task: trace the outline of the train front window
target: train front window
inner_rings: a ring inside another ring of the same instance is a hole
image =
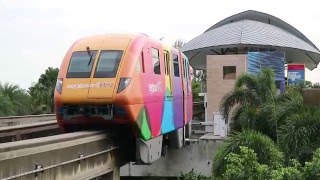
[[[79,52],[74,52],[72,55],[68,69],[68,71],[66,77],[69,78],[88,78],[90,77],[92,68],[93,62],[95,59],[97,51],[81,51]]]
[[[118,68],[123,52],[124,51],[118,50],[104,50],[102,51],[101,51],[96,69],[94,76],[96,78],[114,78],[116,75]]]

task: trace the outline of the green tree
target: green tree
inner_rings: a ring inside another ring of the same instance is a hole
[[[195,173],[193,169],[190,172],[186,173],[181,173],[181,176],[177,178],[179,179],[177,180],[209,180],[213,178],[211,177],[207,177],[200,174]]]
[[[285,92],[277,96],[271,101],[269,101],[263,104],[259,107],[259,114],[258,118],[263,117],[265,117],[265,121],[267,121],[269,128],[270,132],[267,134],[273,139],[278,141],[279,136],[278,133],[279,127],[285,124],[285,120],[290,116],[293,114],[298,112],[304,107],[302,93],[302,89],[298,86],[289,86]]]
[[[259,163],[258,160],[256,153],[255,154],[253,150],[246,147],[240,146],[240,152],[239,154],[233,153],[228,154],[226,158],[226,161],[227,165],[225,173],[223,175],[223,179],[230,180],[235,180],[233,179],[242,180],[258,180],[269,179],[269,175],[268,166]]]
[[[237,78],[235,85],[233,90],[225,95],[222,99],[220,106],[220,111],[223,117],[226,121],[231,120],[231,131],[240,131],[243,129],[254,129],[258,131],[262,132],[274,138],[276,134],[270,134],[273,132],[268,122],[270,118],[269,113],[264,113],[261,111],[263,105],[273,103],[276,97],[276,91],[275,84],[274,73],[272,69],[262,69],[260,73],[256,76],[251,74],[243,74]],[[231,114],[231,117],[228,116]]]
[[[24,115],[29,114],[30,110],[30,98],[29,96],[24,89],[21,88],[17,85],[12,84],[8,83],[3,83],[5,84],[0,83],[0,106],[1,110],[0,114],[3,116],[16,115]]]
[[[313,86],[311,81],[305,81],[304,83],[304,87],[307,88],[312,88],[312,86]]]
[[[263,179],[319,179],[320,166],[317,160],[316,153],[311,163],[305,161],[310,161],[315,150],[320,147],[320,111],[319,107],[312,107],[304,105],[302,93],[304,86],[310,86],[310,83],[296,85],[294,86],[287,86],[285,92],[277,95],[275,89],[274,75],[271,69],[263,69],[257,76],[246,74],[241,75],[236,81],[234,90],[225,95],[220,105],[220,111],[225,120],[231,120],[231,134],[214,158],[213,169],[214,175],[220,177],[224,174],[223,179],[258,179],[263,176]],[[242,154],[240,146],[245,146],[253,150],[256,155],[252,156],[252,152],[246,151],[247,155]],[[263,174],[266,169],[268,170],[268,174]],[[231,153],[233,160],[228,157]],[[300,164],[307,165],[304,167]]]
[[[206,82],[206,74],[204,70],[195,70],[193,71],[192,82],[193,97],[193,101],[196,102],[203,101],[203,97],[200,97],[199,94],[200,93],[203,91],[203,84],[207,83]]]
[[[259,163],[263,163],[269,165],[273,167],[278,165],[278,163],[282,163],[283,155],[280,151],[276,144],[267,136],[259,132],[252,130],[243,130],[245,131],[235,133],[229,136],[229,138],[225,141],[224,145],[220,148],[214,158],[213,165],[213,173],[215,177],[219,177],[225,172],[227,163],[226,157],[231,153],[240,153],[240,146],[245,146],[255,151],[257,155],[258,161]]]
[[[174,44],[173,47],[177,49],[181,49],[181,48],[185,43],[183,40],[179,39],[177,39]]]
[[[30,94],[32,98],[31,98],[33,110],[34,113],[50,113],[54,112],[54,91],[57,78],[57,77],[59,70],[58,68],[54,68],[50,67],[44,71],[46,72],[45,73],[41,75],[37,83],[33,85],[33,86],[29,88],[29,94]]]
[[[311,162],[306,162],[303,170],[304,172],[305,179],[320,179],[320,148],[318,148],[314,153],[313,157]]]
[[[16,112],[14,112],[14,107],[10,100],[7,96],[3,95],[1,91],[0,94],[0,116],[7,116],[12,115]]]
[[[230,153],[226,158],[227,163],[227,167],[225,172],[223,175],[223,179],[230,180],[235,180],[233,179],[242,180],[263,180],[267,179],[278,180],[300,180],[304,179],[303,174],[300,169],[301,169],[301,165],[296,161],[292,160],[289,167],[284,167],[280,164],[277,166],[272,167],[262,163],[258,162],[257,154],[251,149],[246,147],[240,146],[240,151],[238,154],[234,153]]]
[[[293,158],[297,159],[302,163],[311,160],[313,152],[320,146],[320,112],[319,107],[312,107],[304,106],[296,112],[285,118],[285,124],[279,128],[279,143],[281,147],[286,155],[287,159]]]

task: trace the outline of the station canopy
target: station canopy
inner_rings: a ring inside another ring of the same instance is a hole
[[[206,55],[213,55],[238,54],[245,54],[249,51],[275,51],[277,50],[285,52],[286,63],[304,63],[309,70],[315,69],[320,61],[320,53],[318,48],[305,36],[302,33],[292,26],[280,19],[265,13],[250,10],[229,17],[217,23],[208,29],[202,34],[187,42],[181,49],[189,59],[191,66],[196,69],[206,69]]]

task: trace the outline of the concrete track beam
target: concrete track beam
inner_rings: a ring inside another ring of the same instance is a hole
[[[104,175],[118,169],[120,166],[120,162],[117,155],[117,148],[112,146],[113,144],[107,135],[101,132],[78,132],[67,134],[14,142],[10,143],[0,144],[0,179],[53,179],[73,179],[77,180],[84,179],[90,179]]]

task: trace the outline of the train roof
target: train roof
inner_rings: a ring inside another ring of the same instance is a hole
[[[114,33],[110,34],[102,34],[90,36],[84,37],[78,40],[81,41],[87,41],[85,40],[91,41],[104,39],[109,38],[123,38],[132,39],[136,38],[140,36],[145,36],[147,35],[139,34],[119,34]]]
[[[112,33],[110,34],[102,34],[89,36],[78,39],[75,43],[76,44],[80,43],[81,44],[88,42],[101,41],[105,39],[112,38],[130,39],[135,39],[139,37],[144,37],[150,40],[155,41],[161,44],[162,48],[167,49],[165,50],[170,50],[179,51],[179,50],[170,45],[163,43],[162,41],[155,38],[150,37],[147,35],[142,33],[138,34],[132,34],[116,33]]]

